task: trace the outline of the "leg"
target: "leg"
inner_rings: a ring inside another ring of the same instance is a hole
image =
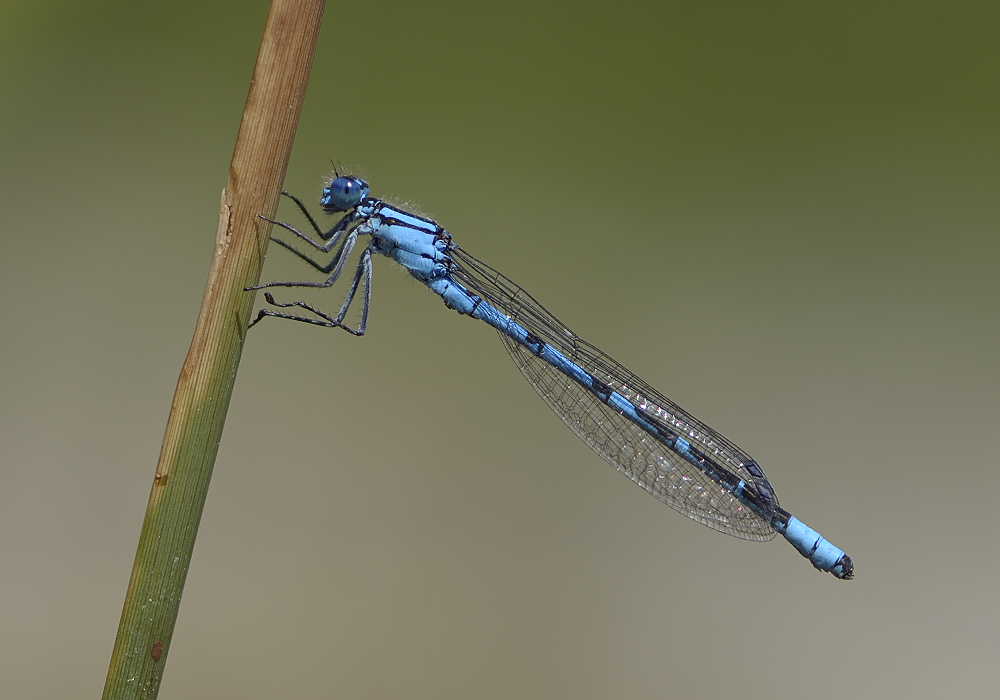
[[[314,231],[324,240],[328,240],[336,233],[342,232],[351,223],[356,219],[352,215],[357,215],[356,211],[341,218],[330,230],[323,232],[307,208],[301,200],[287,191],[282,191],[281,194],[291,199],[298,207],[310,223]]]
[[[363,335],[366,329],[370,304],[372,270],[371,253],[371,244],[362,254],[355,276],[344,303],[336,318],[336,322],[341,322],[345,316],[356,294],[360,282],[364,277],[364,295],[362,301],[361,317],[357,335]]]
[[[356,223],[362,217],[356,212],[352,212],[343,217],[335,226],[325,233],[320,232],[320,234],[325,240],[329,239],[326,244],[320,244],[310,238],[294,227],[286,223],[278,221],[259,215],[260,218],[273,224],[282,227],[305,241],[318,250],[325,252],[329,252],[339,241],[344,232],[350,229],[351,225]]]
[[[337,232],[344,230],[349,222],[345,223],[345,219],[347,219],[348,215],[343,216],[328,232],[323,232],[318,225],[302,201],[287,191],[282,191],[281,194],[291,199],[298,207],[308,220],[316,233],[324,240],[328,240]]]
[[[332,286],[337,280],[342,272],[346,262],[356,243],[358,234],[358,229],[356,228],[349,233],[343,245],[331,262],[334,266],[330,275],[326,281],[322,282],[273,282],[246,288],[244,291],[250,291],[259,289],[279,286],[286,287],[318,287],[323,288]]]
[[[292,253],[310,265],[315,269],[326,274],[330,273],[339,259],[338,255],[334,256],[328,264],[322,265],[289,244],[277,238],[271,237],[271,241],[279,245]]]
[[[363,336],[366,330],[370,303],[371,276],[372,272],[371,255],[371,250],[369,246],[362,254],[355,276],[346,299],[335,319],[305,302],[277,303],[269,292],[265,293],[265,298],[268,303],[280,308],[300,307],[318,316],[323,320],[295,315],[279,313],[264,309],[260,310],[257,317],[248,327],[252,327],[266,316],[271,316],[304,322],[327,327],[341,328],[356,336]],[[353,329],[343,323],[343,319],[355,297],[360,282],[364,279],[364,290],[363,304],[360,323],[357,329]]]
[[[332,234],[333,229],[326,233],[322,231],[302,201],[295,196],[288,192],[283,190],[281,194],[291,199],[298,207],[308,220],[316,233],[324,240],[328,240]]]
[[[356,330],[336,320],[311,306],[305,302],[277,303],[270,293],[265,293],[265,297],[269,303],[277,307],[301,307],[321,317],[323,320],[271,311],[267,309],[260,309],[256,318],[247,328],[251,328],[267,316],[292,320],[333,328],[341,328],[354,335],[359,336],[363,335],[363,329]]]

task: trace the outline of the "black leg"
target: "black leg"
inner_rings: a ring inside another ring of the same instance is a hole
[[[318,271],[329,274],[339,259],[337,254],[325,266],[315,261],[307,255],[298,250],[289,244],[277,238],[271,237],[271,241],[281,246],[309,264]]]
[[[357,212],[352,212],[342,217],[330,230],[323,232],[307,208],[301,200],[287,191],[282,191],[282,195],[292,199],[308,220],[316,233],[324,240],[329,240],[334,234],[342,231],[355,221]]]
[[[297,205],[300,210],[306,217],[312,226],[315,232],[324,240],[328,240],[332,233],[333,229],[329,232],[325,233],[322,231],[313,217],[301,200],[287,191],[282,191],[281,194],[291,199]],[[334,226],[334,230],[339,225],[339,221],[338,224]]]
[[[364,295],[362,301],[361,319],[358,328],[358,335],[363,335],[366,329],[370,304],[372,269],[371,255],[372,246],[368,246],[362,254],[351,286],[343,304],[335,320],[341,323],[356,295],[359,284],[363,277],[364,285]]]
[[[370,303],[372,266],[371,259],[371,246],[363,252],[346,299],[335,319],[305,302],[278,303],[269,292],[265,292],[265,298],[268,303],[279,308],[300,307],[316,315],[320,319],[275,312],[262,308],[248,328],[252,327],[267,316],[282,318],[333,328],[340,328],[356,336],[363,336],[366,330]],[[342,322],[355,297],[362,280],[364,284],[364,292],[360,322],[358,328],[354,329]],[[321,282],[314,285],[293,285],[296,286],[321,286]]]
[[[363,333],[335,320],[324,320],[275,312],[267,309],[260,309],[255,320],[249,324],[248,329],[251,328],[264,318],[268,316],[272,317],[281,318],[332,328],[340,328],[354,335],[358,336],[363,335]],[[324,319],[329,319],[330,317],[324,315],[304,302],[293,302],[295,303],[283,304],[275,303],[275,306],[282,307],[298,306],[318,315],[322,315]],[[273,297],[269,299],[269,303],[274,303]],[[270,297],[269,293],[265,296]]]
[[[344,232],[348,230],[358,217],[353,215],[357,213],[352,211],[352,214],[346,216],[332,229],[328,233],[333,237],[325,244],[320,244],[310,238],[294,227],[286,223],[264,217],[263,215],[258,215],[261,219],[285,229],[302,239],[321,252],[329,252],[339,241]]]
[[[334,258],[335,264],[331,273],[327,280],[320,282],[305,281],[301,282],[273,282],[245,288],[244,292],[271,287],[313,287],[324,288],[332,286],[340,276],[347,260],[357,241],[358,232],[356,228],[349,233],[343,245]]]

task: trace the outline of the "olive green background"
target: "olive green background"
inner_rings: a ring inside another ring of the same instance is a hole
[[[562,425],[520,376],[490,329],[453,313],[387,259],[376,259],[370,331],[363,339],[299,324],[266,321],[249,336],[165,674],[161,698],[980,698],[996,692],[1000,649],[997,547],[1000,158],[997,3],[372,3],[329,4],[286,186],[313,202],[331,159],[369,179],[375,195],[413,202],[448,228],[463,247],[519,282],[569,325],[756,457],[788,509],[855,557],[858,578],[846,583],[817,572],[783,541],[755,545],[717,534],[678,515],[617,474]],[[0,6],[0,300],[0,696],[14,698],[98,697],[104,680],[174,385],[191,337],[213,249],[217,210],[268,3],[6,2]],[[272,246],[265,279],[307,277],[304,266]],[[311,298],[331,311],[343,300],[340,287]]]

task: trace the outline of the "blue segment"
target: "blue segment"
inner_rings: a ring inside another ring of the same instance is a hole
[[[419,255],[423,255],[439,260],[443,254],[440,248],[435,245],[435,238],[433,234],[424,232],[408,227],[400,225],[388,225],[384,224],[377,229],[373,235],[383,241],[391,243],[395,246]]]
[[[447,277],[442,277],[429,281],[427,284],[431,291],[441,296],[448,307],[455,310],[464,315],[471,314],[475,306],[476,300],[470,297],[462,288]]]
[[[414,276],[423,281],[435,276],[442,274],[447,270],[439,263],[432,259],[415,254],[401,248],[393,248],[387,255],[403,266],[407,268]]]
[[[540,357],[573,379],[585,386],[589,383],[592,383],[592,377],[584,369],[568,360],[550,346],[546,345],[545,349],[541,352]]]
[[[804,556],[811,561],[817,569],[830,572],[839,578],[852,578],[845,575],[845,558],[848,565],[850,560],[843,551],[829,543],[816,531],[810,528],[794,517],[790,517],[784,528],[776,526],[777,531]],[[853,573],[853,566],[850,566],[850,573]]]
[[[410,214],[390,206],[386,205],[381,205],[379,212],[380,215],[397,221],[412,229],[421,230],[436,234],[440,228],[436,223]]]
[[[765,473],[752,458],[720,434],[696,419],[601,351],[583,341],[513,282],[453,244],[450,234],[433,221],[368,198],[368,185],[361,179],[346,176],[336,178],[324,192],[321,203],[327,211],[346,211],[340,230],[351,232],[335,258],[348,253],[357,235],[370,235],[373,243],[365,250],[340,315],[336,319],[320,314],[304,303],[277,304],[281,307],[298,306],[325,320],[261,310],[257,320],[269,315],[346,329],[361,336],[367,318],[371,252],[394,259],[441,297],[447,307],[495,327],[519,369],[559,417],[600,456],[660,500],[693,519],[712,528],[747,540],[766,541],[780,533],[817,568],[843,579],[853,578],[853,563],[848,556],[780,507]],[[366,291],[361,324],[356,332],[341,323],[363,277]],[[342,262],[327,281],[318,286],[330,286],[341,272]],[[274,283],[262,286],[317,286],[313,283]]]

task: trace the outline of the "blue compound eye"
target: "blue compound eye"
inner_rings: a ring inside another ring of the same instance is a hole
[[[324,189],[320,199],[320,205],[329,213],[347,211],[358,205],[369,194],[369,187],[367,183],[359,178],[348,176],[338,176]]]

